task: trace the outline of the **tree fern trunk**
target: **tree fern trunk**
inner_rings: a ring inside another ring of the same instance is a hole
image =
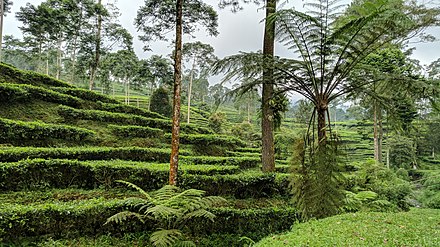
[[[270,105],[270,100],[272,99],[274,91],[273,84],[273,71],[270,65],[268,65],[263,72],[263,80],[262,103],[262,172],[272,172],[275,170],[274,145],[274,136],[273,132],[274,128],[274,115],[273,110]],[[274,28],[275,30],[274,22],[271,26],[267,20],[267,17],[275,12],[276,8],[276,0],[266,0],[266,18],[264,35],[263,46],[263,54],[267,57],[273,57],[274,53]]]
[[[182,70],[181,66],[182,54],[182,24],[183,0],[176,0],[176,38],[175,45],[174,68],[174,88],[173,111],[172,136],[171,151],[170,161],[169,184],[172,185],[177,185],[178,160],[179,150],[179,143],[180,121],[181,87],[181,78]]]

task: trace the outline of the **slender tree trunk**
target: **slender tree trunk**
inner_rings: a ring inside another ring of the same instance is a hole
[[[373,117],[374,133],[374,157],[377,162],[381,163],[382,161],[382,143],[383,135],[382,116],[380,107],[378,104],[376,100],[375,100],[373,105],[374,109]]]
[[[60,33],[58,38],[57,55],[57,64],[56,75],[56,79],[60,79],[61,74],[61,70],[62,50],[61,51],[62,45],[62,40],[61,35]]]
[[[190,77],[188,90],[188,94],[187,117],[187,122],[189,125],[190,121],[190,111],[191,103],[192,87],[194,72],[195,62],[195,56],[194,58],[191,71],[190,73]]]
[[[176,39],[175,46],[174,69],[174,88],[173,111],[172,136],[171,150],[170,161],[169,184],[172,185],[176,185],[177,183],[178,162],[179,148],[180,117],[181,91],[181,78],[182,70],[181,66],[182,54],[182,12],[183,0],[176,0]]]
[[[251,122],[250,111],[251,105],[250,107],[251,101],[250,103],[251,99],[250,96],[247,103],[247,120],[250,125]]]
[[[96,75],[99,64],[100,58],[101,41],[102,23],[102,17],[101,13],[98,13],[97,30],[96,36],[95,53],[94,61],[92,63],[90,75],[89,88],[89,90],[92,90],[93,88]],[[98,0],[98,5],[102,7],[102,0]]]
[[[46,56],[46,75],[49,75],[49,51],[47,51]]]
[[[379,106],[378,111],[378,115],[377,113],[378,121],[379,132],[378,135],[378,162],[380,162],[381,163],[383,161],[382,156],[383,132],[383,125],[382,114],[382,110]]]
[[[2,62],[2,54],[3,48],[2,50],[3,42],[3,30],[4,14],[4,0],[1,0],[0,13],[0,62]]]
[[[127,100],[128,106],[130,103],[130,86],[129,81],[130,80],[126,79],[127,87]]]
[[[273,119],[274,115],[273,110],[270,105],[270,101],[274,94],[273,79],[273,70],[270,68],[266,68],[263,72],[263,80],[262,103],[262,172],[273,172],[275,169],[274,133],[273,135],[274,125]],[[268,16],[275,12],[276,8],[276,0],[266,0],[266,18],[263,43],[263,53],[266,58],[272,58],[274,54],[274,33],[275,25],[270,25],[267,19]]]
[[[379,155],[378,151],[379,147],[378,142],[378,132],[377,115],[377,104],[376,99],[373,104],[373,118],[374,136],[374,158],[376,162],[379,162]]]

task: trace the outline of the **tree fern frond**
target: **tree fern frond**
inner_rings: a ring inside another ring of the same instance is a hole
[[[196,247],[196,244],[192,241],[177,241],[175,244],[176,247]]]
[[[132,188],[133,188],[143,195],[147,200],[153,203],[156,201],[145,191],[141,188],[134,184],[130,182],[121,180],[116,180],[116,182],[122,183]]]
[[[178,209],[170,207],[164,206],[166,205],[161,205],[159,204],[149,208],[145,211],[145,215],[149,215],[153,217],[154,219],[159,220],[165,219],[169,219],[173,217],[180,217],[181,215],[181,211]]]
[[[182,233],[180,230],[174,229],[168,229],[170,230],[165,229],[161,229],[151,234],[150,238],[150,242],[151,242],[153,246],[162,247],[167,247],[172,246],[182,237]]]
[[[200,210],[196,210],[189,213],[185,214],[182,218],[183,221],[188,220],[195,218],[203,218],[208,219],[212,221],[214,221],[214,219],[216,216],[212,213],[204,209],[198,209]]]
[[[134,217],[141,221],[142,222],[144,222],[143,216],[141,214],[128,211],[122,211],[124,212],[120,212],[108,218],[106,222],[103,224],[105,225],[111,222],[114,222],[118,224],[122,223],[122,222],[127,220],[129,218]]]

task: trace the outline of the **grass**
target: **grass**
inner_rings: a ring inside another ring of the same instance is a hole
[[[284,234],[265,238],[256,245],[257,247],[268,246],[272,247],[283,246],[423,246],[427,247],[432,246],[440,246],[440,210],[430,209],[413,209],[409,212],[391,213],[353,213],[336,216],[316,221],[311,221],[293,226],[292,231]]]

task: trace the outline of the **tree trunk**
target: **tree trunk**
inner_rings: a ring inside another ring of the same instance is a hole
[[[60,33],[58,38],[57,55],[57,62],[56,75],[56,79],[60,79],[61,74],[62,52],[61,47],[62,49],[62,40],[61,35]]]
[[[382,117],[381,110],[376,100],[375,100],[373,104],[374,110],[373,115],[374,135],[374,158],[376,162],[381,163],[382,161],[382,144],[383,134]]]
[[[181,93],[181,78],[182,70],[181,66],[182,54],[182,14],[183,0],[176,0],[176,40],[175,45],[174,68],[174,87],[173,110],[172,137],[171,150],[170,161],[169,184],[172,185],[177,185],[178,160],[179,150],[179,143],[180,121],[180,115]]]
[[[3,48],[2,50],[3,42],[3,30],[4,14],[4,0],[1,0],[0,13],[0,62],[2,62],[2,54]]]
[[[190,121],[190,111],[191,103],[192,85],[194,73],[195,61],[195,56],[194,58],[191,71],[190,73],[190,77],[188,90],[188,94],[187,117],[187,122],[189,125]]]
[[[101,13],[98,13],[97,30],[96,36],[95,53],[95,57],[91,67],[90,77],[89,86],[89,90],[92,90],[93,88],[96,75],[99,64],[100,58],[101,41],[102,23],[102,17]],[[102,0],[98,0],[98,5],[102,7]]]
[[[275,169],[274,133],[273,135],[274,125],[273,119],[274,117],[273,110],[270,105],[270,101],[273,96],[274,91],[273,82],[273,70],[268,66],[263,72],[262,108],[262,172],[273,172]],[[275,28],[274,24],[270,25],[267,19],[268,16],[275,12],[276,8],[276,0],[266,0],[266,18],[264,35],[263,46],[263,53],[266,58],[272,58],[274,54],[274,34]]]
[[[317,120],[318,124],[317,128],[318,134],[318,141],[319,145],[324,144],[326,141],[326,114],[328,109],[326,104],[325,103],[320,105],[317,108]]]

